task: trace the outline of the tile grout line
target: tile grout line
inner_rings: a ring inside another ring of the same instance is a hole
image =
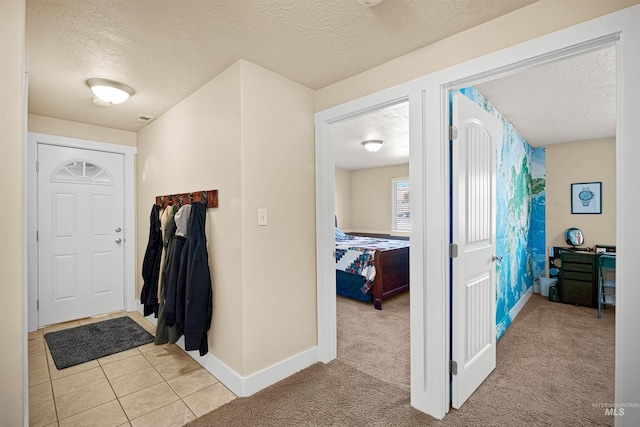
[[[49,385],[51,389],[51,394],[53,402],[56,419],[56,422],[59,426],[60,419],[58,411],[58,406],[56,403],[56,398],[53,387],[53,381],[51,373],[51,365],[49,365],[48,352],[49,351],[47,342],[44,336],[44,329],[43,327],[42,335],[41,339],[43,340],[44,352],[45,359],[47,364],[47,370],[49,381]]]
[[[141,351],[142,355],[148,360],[153,368],[163,380],[176,395],[178,398],[194,417],[195,420],[197,417],[190,407],[186,404],[183,399],[176,391],[171,385],[158,370],[156,367],[156,365],[151,362],[144,353],[144,352]],[[175,343],[171,344],[169,345],[175,345]],[[155,338],[155,333],[154,336]],[[166,344],[161,344],[164,345]]]
[[[119,397],[114,388],[104,369],[104,365],[102,365],[98,360],[98,365],[99,365],[102,372],[106,379],[109,386],[114,394],[116,400],[126,418],[130,426],[131,424],[129,417],[123,407]]]
[[[68,416],[63,419],[59,418],[59,409],[56,402],[56,398],[53,387],[52,366],[55,368],[55,364],[50,366],[47,351],[48,348],[44,336],[45,334],[43,326],[42,333],[39,337],[44,348],[44,354],[43,356],[47,365],[48,386],[51,392],[52,400],[56,419],[54,422],[59,425],[61,421],[96,408],[100,406],[113,401],[111,400]],[[190,406],[186,403],[184,398],[186,398],[206,388],[206,387],[192,392],[184,396],[180,396],[176,390],[171,385],[168,380],[163,376],[157,368],[158,363],[154,364],[145,353],[139,349],[143,346],[135,347],[138,351],[151,366],[163,381],[158,383],[159,384],[163,383],[168,386],[171,391],[175,394],[177,398],[174,402],[180,401],[187,409],[189,413],[193,416],[193,419],[197,419],[198,417]],[[94,359],[97,361],[99,366],[113,393],[129,424],[134,420],[147,415],[158,409],[140,415],[135,418],[130,418],[123,406],[121,402],[121,399],[116,392],[111,381],[108,377],[103,364],[99,362],[99,359]],[[184,373],[183,373],[172,378],[176,378],[182,375],[185,375],[197,369],[197,368]],[[178,347],[176,346],[178,350],[188,356],[188,354]],[[141,391],[150,388],[149,386],[137,391]],[[127,314],[126,315],[135,321],[135,319]],[[218,379],[212,376],[218,384]],[[127,357],[121,360],[127,360],[130,357]],[[63,376],[56,379],[64,378],[66,376]],[[120,360],[118,360],[111,363],[119,362]],[[139,372],[137,370],[131,373]],[[110,314],[108,318],[112,318]],[[150,334],[152,332],[147,329]],[[151,334],[155,336],[155,332]],[[84,372],[85,371],[81,371],[77,373]],[[125,396],[131,395],[130,393]],[[81,323],[79,326],[83,326]],[[166,361],[167,363],[171,361]]]

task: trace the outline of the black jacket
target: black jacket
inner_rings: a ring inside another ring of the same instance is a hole
[[[205,223],[206,219],[206,208],[204,204],[195,201],[192,205],[187,237],[182,255],[181,266],[185,268],[185,299],[184,326],[185,350],[199,350],[200,355],[204,356],[208,351],[208,342],[207,333],[211,325],[212,313],[212,291],[211,276],[208,261],[208,253],[206,243]],[[178,323],[182,320],[178,316]]]
[[[154,204],[151,211],[149,239],[142,266],[142,275],[144,282],[140,300],[144,307],[144,315],[147,316],[153,313],[157,317],[159,303],[157,295],[158,288],[160,264],[162,253],[162,233],[160,219],[160,207]]]

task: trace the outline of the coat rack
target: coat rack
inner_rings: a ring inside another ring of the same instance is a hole
[[[156,196],[155,200],[155,204],[163,208],[169,205],[176,205],[180,206],[194,202],[202,202],[206,197],[206,208],[218,208],[218,190],[207,190],[205,191],[200,191],[188,193],[174,194],[170,195]]]

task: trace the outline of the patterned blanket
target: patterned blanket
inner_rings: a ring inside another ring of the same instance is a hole
[[[353,236],[347,236],[336,240],[335,245],[336,269],[350,273],[360,275],[365,278],[365,282],[360,290],[364,295],[372,288],[376,273],[374,259],[376,250],[401,248],[409,246],[409,241],[403,240],[395,240]]]

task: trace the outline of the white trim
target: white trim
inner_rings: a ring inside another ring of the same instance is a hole
[[[333,273],[333,226],[334,216],[333,183],[334,163],[330,127],[332,123],[381,106],[400,96],[410,96],[410,164],[412,192],[412,222],[410,264],[412,283],[411,314],[411,405],[437,418],[443,418],[449,407],[449,385],[447,371],[449,347],[449,282],[448,259],[444,256],[448,242],[449,218],[442,206],[449,207],[448,182],[448,88],[461,81],[474,82],[479,79],[519,70],[576,53],[576,47],[586,48],[595,41],[608,43],[620,33],[620,40],[617,44],[618,76],[617,163],[617,231],[619,294],[623,296],[617,306],[616,329],[616,402],[639,402],[637,384],[640,380],[640,369],[635,361],[640,350],[640,344],[634,337],[635,326],[640,322],[640,311],[634,312],[625,308],[640,305],[640,287],[623,286],[627,276],[633,284],[633,272],[624,267],[634,265],[633,260],[640,258],[640,250],[634,242],[640,240],[640,231],[633,213],[640,209],[640,196],[633,188],[634,183],[640,181],[640,170],[635,163],[640,156],[640,145],[632,142],[640,132],[640,85],[636,81],[640,73],[640,57],[635,50],[640,44],[640,6],[632,6],[621,11],[544,36],[432,74],[403,85],[358,99],[316,114],[316,208],[318,315],[318,343],[320,360],[327,361],[336,357],[335,338],[335,279]],[[616,425],[640,425],[640,411],[627,411],[624,417],[616,417]]]
[[[636,6],[601,18],[560,31],[433,74],[424,78],[421,83],[425,88],[435,90],[440,89],[442,95],[439,101],[429,98],[427,108],[437,113],[438,127],[427,126],[427,144],[433,147],[438,140],[441,146],[448,140],[448,127],[449,117],[447,89],[465,82],[470,85],[478,78],[488,78],[493,72],[500,74],[507,68],[512,72],[532,66],[539,62],[545,62],[575,55],[600,43],[610,44],[619,34],[628,40],[626,52],[623,52],[618,45],[619,61],[636,61],[628,70],[618,69],[618,93],[628,91],[631,85],[637,93],[639,85],[633,83],[633,77],[640,74],[640,63],[631,46],[640,44],[640,38],[633,24],[640,19],[640,7]],[[628,364],[624,369],[619,362],[624,359],[620,356],[622,320],[621,310],[617,310],[616,351],[616,402],[634,402],[638,400],[637,391],[630,395],[633,383],[639,380],[640,372],[634,377],[628,374],[635,368],[632,361],[639,349],[637,344],[631,344],[627,338],[627,345],[633,348],[633,352],[627,356]],[[635,111],[636,117],[640,112],[640,94],[624,92],[628,99],[627,110],[619,109],[618,122],[619,129],[625,113],[632,122],[631,113]],[[618,249],[622,239],[620,229],[630,230],[637,229],[636,225],[630,218],[625,226],[624,221],[618,221],[617,234]],[[619,191],[617,202],[618,215],[638,209],[638,205],[623,210],[621,204],[622,197]],[[624,180],[619,174],[617,183],[636,182],[640,177],[637,173],[631,173]],[[439,341],[428,340],[427,348],[448,346],[447,339]],[[636,154],[624,156],[632,169],[633,162],[640,154],[635,146]],[[432,328],[450,327],[448,316],[439,324],[431,324]],[[621,423],[637,424],[630,416],[623,419],[616,419],[616,424]],[[626,248],[623,257],[633,259],[640,254],[631,254],[633,249]],[[623,380],[626,384],[626,397],[621,399],[620,384]],[[428,298],[429,306],[428,311],[441,301]],[[427,281],[427,288],[440,286],[429,277]],[[618,132],[617,147],[623,147],[622,132]],[[633,206],[633,198],[637,199],[637,195],[630,192],[626,199]],[[638,125],[634,123],[635,132],[628,132],[627,135],[637,135],[640,130]],[[445,413],[433,414],[436,418],[441,418]],[[445,228],[446,222],[442,222],[439,227]],[[632,140],[630,136],[627,144],[631,146]],[[449,394],[449,385],[444,396]],[[427,187],[426,192],[430,191],[432,187]],[[640,419],[640,410],[636,414]],[[444,181],[438,185],[445,185]]]
[[[227,365],[210,353],[201,357],[197,351],[191,351],[187,352],[190,356],[206,369],[235,394],[240,397],[247,397],[252,395],[267,387],[276,383],[318,362],[318,348],[314,347],[248,376],[241,376]],[[178,343],[184,350],[183,338]]]
[[[198,351],[184,351],[191,357],[238,397],[248,397],[318,362],[318,347],[314,347],[309,349],[248,376],[242,376],[222,361],[212,354],[208,352],[205,356],[200,356]],[[184,349],[184,337],[181,337],[176,343],[183,351]],[[152,324],[157,325],[157,319],[152,316],[146,317]],[[138,310],[142,315],[142,305],[138,304]]]
[[[315,155],[316,161],[316,257],[318,324],[318,338],[319,360],[325,363],[337,358],[336,292],[334,251],[335,247],[334,225],[335,217],[335,159],[333,135],[331,128],[332,124],[348,118],[384,107],[407,101],[408,94],[406,89],[392,88],[315,114],[316,134]]]
[[[23,346],[24,355],[23,359],[24,367],[23,371],[24,417],[23,426],[29,426],[29,403],[28,342],[29,323],[28,310],[28,299],[29,295],[28,282],[28,247],[27,243],[28,239],[28,198],[25,194],[23,198],[22,236],[23,234],[22,263],[23,311],[23,335],[24,339]],[[29,57],[25,57],[24,84],[24,89],[23,144],[23,191],[26,191],[28,180],[28,148],[26,143],[28,134],[28,103],[29,71],[30,67]]]
[[[516,317],[529,299],[530,299],[533,294],[533,287],[529,287],[525,293],[522,296],[518,302],[512,308],[509,312],[510,321],[513,322]]]
[[[124,223],[123,227],[124,245],[124,279],[125,293],[124,307],[125,311],[135,310],[137,306],[135,295],[135,206],[134,193],[135,181],[134,156],[137,152],[137,148],[122,145],[29,132],[27,143],[27,164],[25,168],[27,172],[27,208],[28,222],[26,245],[28,249],[27,261],[28,277],[28,296],[27,300],[28,326],[28,331],[35,331],[38,327],[38,315],[36,307],[38,295],[37,266],[38,267],[36,234],[37,226],[37,175],[35,166],[37,157],[37,143],[43,143],[58,146],[85,149],[122,154],[124,162]]]
[[[427,184],[424,173],[429,167],[426,162],[439,162],[440,156],[427,156],[423,148],[424,136],[423,109],[425,93],[421,88],[406,83],[347,103],[316,114],[316,210],[318,315],[318,337],[319,359],[325,363],[337,357],[336,316],[335,263],[333,258],[334,244],[333,224],[334,218],[334,142],[332,138],[331,125],[354,116],[401,102],[409,102],[410,154],[410,181],[412,189],[411,205],[412,219],[410,262],[410,273],[412,280],[411,311],[411,387],[412,405],[426,413],[437,413],[446,411],[439,397],[443,394],[448,375],[441,368],[427,377],[426,360],[437,362],[441,367],[448,359],[448,352],[438,349],[434,352],[426,346],[427,321],[424,308],[426,295],[424,287],[425,268],[430,263],[438,263],[442,271],[446,262],[442,249],[446,244],[447,234],[444,229],[438,230],[439,240],[434,233],[431,237],[431,245],[438,248],[430,258],[423,257],[425,240],[423,230],[426,230],[425,203],[422,190]],[[428,311],[430,316],[444,317],[448,312],[442,303],[438,308]],[[447,194],[440,192],[435,206],[444,206]],[[442,177],[446,176],[444,165],[431,170],[442,171]],[[434,331],[438,336],[445,337],[444,331]],[[443,294],[439,297],[444,298],[444,288],[436,291]]]

